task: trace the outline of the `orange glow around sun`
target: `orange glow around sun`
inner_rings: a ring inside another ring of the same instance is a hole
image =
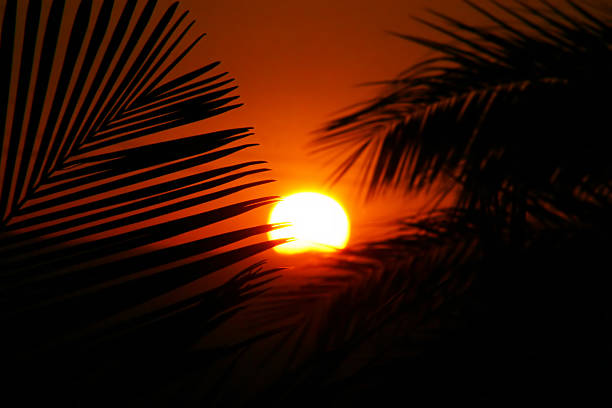
[[[333,252],[346,246],[349,235],[349,220],[347,214],[340,204],[333,199],[325,195],[311,192],[302,192],[285,197],[272,209],[269,219],[269,224],[288,223],[288,226],[269,232],[270,239],[291,238],[296,240],[274,247],[277,252],[287,254],[292,254],[309,251]]]

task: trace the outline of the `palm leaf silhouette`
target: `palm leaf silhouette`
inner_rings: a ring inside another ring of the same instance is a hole
[[[520,9],[492,1],[501,17],[473,2],[465,2],[494,24],[493,28],[481,28],[433,11],[446,25],[441,25],[424,20],[417,20],[452,38],[452,42],[443,42],[407,35],[398,36],[422,45],[438,54],[408,69],[396,79],[384,83],[388,89],[382,96],[366,103],[354,112],[331,122],[325,128],[325,134],[315,141],[323,149],[347,145],[353,148],[349,158],[338,169],[336,175],[341,176],[362,156],[368,169],[365,181],[370,196],[380,192],[382,188],[397,188],[407,191],[429,188],[439,183],[449,183],[458,189],[458,206],[462,208],[480,208],[509,215],[513,210],[537,217],[543,222],[571,217],[578,211],[583,218],[609,200],[610,162],[603,157],[609,146],[598,130],[606,128],[605,105],[600,98],[610,90],[609,72],[611,64],[609,20],[599,17],[570,0],[563,9],[543,1],[537,7],[518,1],[512,3]],[[580,190],[579,198],[573,197],[575,190]],[[562,195],[567,199],[554,200]]]
[[[9,0],[3,9],[0,54],[3,61],[0,94],[0,127],[3,137],[0,147],[0,274],[4,349],[21,365],[40,363],[40,359],[88,356],[80,366],[85,372],[103,361],[119,361],[127,356],[141,362],[153,352],[163,361],[164,352],[176,356],[237,311],[239,305],[259,293],[268,276],[277,270],[264,270],[259,262],[215,289],[203,288],[200,294],[183,299],[178,298],[144,314],[116,319],[125,311],[274,246],[280,241],[255,243],[229,250],[223,247],[270,231],[275,226],[265,225],[218,233],[181,243],[172,239],[276,201],[275,195],[220,205],[214,202],[273,180],[247,180],[266,171],[261,160],[223,165],[223,159],[255,144],[243,142],[252,129],[243,127],[180,137],[160,133],[222,114],[240,106],[225,73],[214,74],[218,61],[177,77],[171,72],[202,37],[182,45],[193,23],[186,23],[187,12],[177,15],[178,3],[172,4],[163,14],[155,11],[156,2],[80,2],[73,16],[67,11],[65,1],[55,0],[44,7],[41,1],[20,2]]]

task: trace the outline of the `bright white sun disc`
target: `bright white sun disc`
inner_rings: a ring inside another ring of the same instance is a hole
[[[288,223],[289,226],[269,232],[270,239],[291,238],[296,240],[274,247],[277,252],[289,254],[310,251],[318,251],[329,252],[346,247],[349,235],[349,221],[345,211],[340,204],[333,199],[325,195],[311,192],[304,192],[291,195],[282,199],[270,212],[269,224]]]

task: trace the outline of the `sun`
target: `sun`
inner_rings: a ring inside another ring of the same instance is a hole
[[[322,194],[311,192],[302,192],[285,197],[272,209],[269,219],[269,224],[288,223],[289,226],[269,232],[270,239],[291,238],[296,240],[274,247],[277,252],[287,254],[292,254],[309,251],[333,252],[346,246],[349,235],[349,219],[342,206],[336,201],[330,197]]]

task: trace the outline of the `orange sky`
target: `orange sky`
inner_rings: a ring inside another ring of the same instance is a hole
[[[278,1],[264,0],[182,0],[175,17],[190,9],[190,14],[182,26],[195,19],[196,23],[184,41],[183,48],[202,32],[208,34],[179,65],[171,76],[177,76],[220,59],[221,64],[213,73],[228,71],[240,88],[232,94],[240,96],[243,107],[204,121],[172,130],[171,137],[197,134],[228,128],[254,126],[255,134],[250,141],[261,145],[232,156],[231,161],[267,160],[271,169],[269,176],[277,182],[246,191],[210,204],[217,206],[269,195],[286,195],[301,191],[314,191],[327,193],[337,199],[348,212],[351,223],[351,237],[349,244],[370,239],[372,227],[406,213],[406,208],[416,212],[422,200],[393,195],[366,204],[361,197],[355,171],[331,189],[325,183],[337,162],[326,166],[326,158],[309,155],[306,146],[314,137],[313,133],[340,110],[377,94],[376,87],[358,87],[360,83],[391,78],[426,55],[428,51],[384,32],[393,31],[428,36],[433,34],[431,30],[412,20],[410,16],[425,16],[426,6],[460,17],[473,16],[474,12],[459,0],[379,0],[375,1],[355,0]],[[208,227],[202,234],[209,235],[266,223],[271,208],[264,207],[228,222]],[[156,21],[174,1],[160,0],[152,21]],[[80,0],[67,0],[66,21],[75,13]],[[23,37],[23,22],[17,25],[18,39]],[[122,8],[120,0],[113,12],[117,19]],[[51,2],[43,2],[43,14],[48,13]],[[64,39],[68,36],[69,25],[62,25]],[[257,176],[243,182],[259,180],[264,177]],[[286,259],[280,262],[291,264],[293,260]],[[192,240],[192,236],[177,239]],[[271,250],[266,256],[275,256]]]
[[[208,34],[170,74],[169,79],[219,60],[221,64],[211,74],[227,71],[240,88],[231,94],[240,96],[243,107],[210,119],[133,141],[137,144],[231,128],[254,126],[255,134],[248,142],[256,142],[261,145],[226,158],[232,163],[266,159],[271,169],[269,176],[256,175],[239,181],[246,183],[260,180],[265,177],[277,179],[274,183],[247,190],[206,205],[215,208],[245,200],[272,195],[286,195],[302,191],[313,191],[326,193],[337,199],[347,211],[351,222],[351,236],[349,244],[370,239],[371,227],[401,215],[400,209],[406,206],[415,210],[420,201],[394,197],[365,204],[360,196],[356,178],[351,175],[332,188],[326,187],[326,181],[337,162],[325,167],[325,158],[309,156],[305,145],[314,138],[313,132],[332,119],[339,110],[376,95],[377,88],[356,86],[364,82],[391,78],[425,55],[425,51],[384,31],[388,30],[426,35],[431,32],[409,19],[411,15],[422,15],[426,5],[452,14],[460,0],[414,1],[382,0],[375,1],[351,0],[282,1],[260,0],[183,0],[175,14],[175,19],[188,9],[190,13],[182,27],[195,19],[195,24],[178,49],[183,49],[202,33]],[[263,207],[237,218],[158,243],[162,246],[267,223],[270,207]],[[20,43],[24,37],[27,2],[17,2],[20,17],[16,24],[15,62],[21,59]],[[67,0],[60,36],[65,43],[70,34],[71,24],[81,0]],[[143,42],[174,0],[159,0],[151,21],[141,37]],[[66,50],[66,44],[58,48],[47,97],[53,93]],[[282,257],[271,251],[260,257],[272,258],[275,264],[294,265],[297,258]],[[119,20],[125,1],[116,1],[110,21]],[[42,1],[42,15],[47,17],[52,1]],[[182,210],[184,216],[209,209],[203,207]],[[42,106],[41,117],[47,118],[51,106]],[[35,55],[41,55],[42,39],[35,44]],[[44,36],[45,24],[39,24],[39,39]],[[100,48],[105,48],[112,36],[106,35]],[[17,78],[18,64],[12,64],[13,78]],[[138,3],[136,15],[146,6],[144,1]],[[92,74],[83,85],[85,89],[92,85]],[[85,57],[82,52],[74,65],[79,66]],[[98,12],[102,2],[94,2],[94,14]],[[0,15],[4,14],[5,2],[0,0]],[[15,82],[11,92],[14,100],[17,87]],[[261,241],[266,236],[257,236],[250,241]],[[95,58],[99,62],[103,56],[100,52]],[[133,18],[128,31],[137,23]],[[212,166],[228,165],[227,161]],[[34,90],[30,87],[30,99]]]
[[[384,32],[391,31],[440,39],[440,35],[413,20],[411,16],[427,17],[426,8],[437,10],[465,21],[478,22],[475,12],[460,0],[317,0],[313,1],[229,0],[182,0],[175,16],[186,10],[192,11],[186,22],[195,19],[196,23],[183,43],[183,47],[204,31],[208,34],[192,51],[171,75],[176,76],[219,60],[223,63],[213,73],[227,72],[235,79],[243,107],[199,123],[171,130],[172,137],[197,134],[221,129],[254,126],[256,134],[250,139],[261,146],[230,156],[229,161],[267,160],[271,169],[270,176],[278,181],[210,203],[214,207],[270,195],[286,195],[301,191],[314,191],[327,193],[335,198],[346,208],[352,225],[349,245],[377,238],[372,232],[379,232],[383,222],[416,212],[423,203],[422,199],[392,193],[366,204],[359,195],[359,187],[354,173],[329,190],[324,183],[335,166],[325,166],[325,159],[308,155],[306,146],[313,138],[313,133],[345,107],[375,96],[379,92],[373,87],[357,87],[359,83],[393,78],[400,72],[427,56],[431,52]],[[270,207],[263,207],[235,219],[208,227],[200,233],[205,236],[267,223]],[[272,266],[292,266],[308,260],[308,255],[293,256],[279,255],[271,250],[244,262],[242,266],[267,257]],[[173,2],[169,0],[161,0],[152,21],[156,21]],[[199,231],[170,239],[174,244],[199,238]],[[67,15],[74,14],[80,0],[68,0]],[[23,37],[23,21],[17,25],[18,39]],[[185,290],[198,292],[200,283],[196,282]],[[118,17],[122,2],[118,1],[113,13]],[[257,176],[243,182],[248,183],[265,177]],[[192,213],[201,209],[188,208],[184,213]],[[261,241],[267,237],[257,236],[250,241]],[[50,2],[43,2],[43,9],[49,9]],[[65,25],[63,36],[67,36],[69,25]],[[221,273],[224,279],[232,275]]]
[[[365,82],[393,78],[400,72],[432,52],[391,35],[386,31],[392,31],[441,39],[440,34],[413,20],[411,16],[433,19],[426,10],[430,8],[466,21],[479,22],[483,19],[461,0],[314,0],[310,1],[234,0],[182,0],[175,17],[190,9],[190,14],[183,24],[195,19],[195,24],[183,42],[185,46],[201,33],[207,33],[206,37],[192,50],[171,75],[176,76],[219,60],[221,64],[213,73],[228,71],[238,88],[232,95],[239,95],[244,106],[219,116],[171,131],[172,136],[199,134],[220,129],[253,126],[256,134],[249,140],[261,145],[232,156],[231,161],[267,160],[271,169],[268,177],[276,179],[275,183],[248,190],[211,205],[217,206],[267,195],[287,195],[301,191],[313,191],[327,193],[338,200],[348,212],[351,223],[351,236],[349,244],[374,238],[370,233],[383,223],[418,210],[424,200],[391,193],[372,202],[365,203],[361,195],[356,171],[331,188],[325,183],[338,161],[326,165],[327,157],[308,155],[307,145],[314,137],[313,133],[344,108],[377,95],[379,91],[375,86],[357,86]],[[203,234],[209,235],[267,222],[270,207],[263,207],[223,225],[213,225]],[[172,4],[173,0],[159,0],[154,22]],[[74,13],[81,0],[67,0],[67,14]],[[119,16],[122,2],[118,2],[113,12]],[[63,25],[64,37],[68,34],[69,25]],[[50,2],[43,2],[43,8],[48,10]]]
[[[220,70],[229,72],[236,80],[243,107],[208,121],[206,126],[219,127],[255,126],[254,139],[262,145],[241,157],[267,160],[272,170],[271,175],[277,182],[261,188],[262,193],[283,195],[308,190],[327,192],[338,199],[348,211],[352,224],[351,243],[368,238],[368,225],[377,225],[379,221],[393,219],[403,207],[415,208],[415,204],[394,195],[366,204],[360,198],[355,174],[350,176],[329,190],[324,186],[333,166],[325,166],[326,158],[309,155],[306,144],[314,137],[312,133],[343,108],[376,95],[377,88],[356,86],[363,82],[390,78],[426,55],[427,51],[385,32],[394,31],[419,35],[430,35],[432,31],[412,20],[410,16],[424,16],[427,7],[461,16],[473,15],[473,11],[457,0],[413,1],[383,0],[374,1],[358,0],[275,1],[267,0],[217,0],[211,1],[188,0],[181,3],[197,21],[192,32],[207,32],[204,41],[194,49],[184,65],[190,67],[200,66],[217,59],[221,61]],[[266,222],[269,209],[265,208],[249,215],[249,219],[257,223]]]

